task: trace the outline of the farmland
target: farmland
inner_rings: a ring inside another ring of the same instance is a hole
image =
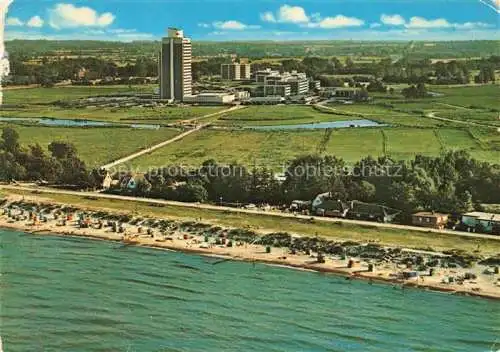
[[[464,149],[481,160],[499,163],[498,140],[494,132],[480,129],[415,129],[403,128],[378,128],[300,131],[229,131],[203,130],[167,147],[161,149],[147,156],[132,161],[131,165],[141,170],[170,165],[198,166],[206,160],[214,159],[222,163],[236,162],[249,166],[266,166],[280,172],[284,164],[295,156],[316,153],[334,155],[342,158],[348,162],[353,163],[369,155],[376,157],[387,155],[395,159],[412,159],[417,153],[437,157],[442,151]]]
[[[388,108],[372,104],[341,105],[335,104],[326,107],[300,106],[252,106],[226,114],[218,120],[217,125],[238,127],[242,126],[285,125],[335,121],[342,121],[354,119],[369,119],[384,124],[407,126],[416,126],[433,127],[445,125],[442,122],[426,118],[422,115],[412,114],[404,112],[394,111]]]
[[[4,104],[11,105],[18,104],[27,105],[48,104],[60,101],[64,101],[94,96],[108,95],[142,93],[152,92],[153,86],[149,85],[140,85],[136,86],[70,86],[46,88],[8,89],[4,91]]]
[[[324,106],[298,105],[250,106],[205,120],[212,123],[212,128],[198,131],[177,142],[130,162],[130,166],[143,170],[154,167],[176,164],[196,166],[211,158],[223,163],[237,162],[249,166],[266,166],[280,172],[285,163],[296,156],[307,154],[324,154],[335,155],[351,163],[370,155],[374,157],[387,156],[396,159],[411,159],[417,154],[435,156],[449,150],[465,150],[479,160],[500,163],[500,134],[492,128],[483,128],[430,118],[429,114],[453,120],[500,126],[497,99],[500,87],[492,84],[472,87],[432,87],[430,91],[441,94],[423,99],[406,100],[396,91],[392,94],[374,93],[370,102],[351,104],[328,104]],[[224,107],[177,106],[146,107],[142,106],[68,108],[56,102],[69,102],[91,96],[134,93],[151,91],[152,86],[136,86],[128,87],[102,86],[98,87],[66,87],[7,90],[5,94],[6,106],[0,111],[3,117],[43,117],[99,120],[128,123],[168,124],[199,117],[223,110]],[[15,125],[24,144],[39,143],[45,146],[53,140],[62,140],[74,143],[85,161],[92,166],[100,165],[170,138],[179,132],[173,129],[139,130],[124,128],[90,128],[86,129],[46,127],[41,127]],[[255,131],[242,129],[251,126],[288,125],[347,120],[368,119],[387,125],[383,127],[319,130]]]
[[[161,124],[168,124],[177,122],[181,120],[190,119],[217,112],[224,109],[219,107],[140,107],[114,108],[104,107],[76,108],[72,109],[68,108],[62,108],[51,106],[29,106],[29,107],[4,110],[0,112],[3,117],[28,118],[36,118],[43,117],[59,119],[76,119],[106,121],[111,122],[134,123]]]

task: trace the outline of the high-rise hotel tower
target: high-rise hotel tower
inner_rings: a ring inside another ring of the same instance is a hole
[[[160,79],[160,98],[178,101],[182,101],[185,96],[192,95],[192,74],[191,70],[192,58],[192,45],[190,39],[184,37],[182,30],[175,28],[168,28],[168,37],[162,38],[162,47],[160,55],[160,65],[159,69]]]

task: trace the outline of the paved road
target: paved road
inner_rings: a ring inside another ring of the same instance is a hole
[[[104,169],[109,169],[118,165],[134,159],[143,155],[151,152],[170,144],[182,139],[187,136],[202,129],[209,124],[198,124],[195,128],[191,129],[172,138],[150,147],[144,149],[122,158],[100,167]],[[232,111],[237,110],[243,108],[240,106],[234,106],[234,107],[203,116],[190,119],[184,120],[179,123],[185,124],[202,119],[224,114]]]
[[[81,196],[89,196],[104,199],[110,199],[128,201],[133,201],[143,203],[192,208],[223,211],[266,216],[273,216],[283,218],[288,218],[308,220],[313,219],[317,221],[333,223],[343,223],[381,228],[418,231],[419,232],[445,234],[456,236],[480,239],[490,239],[500,241],[500,236],[462,232],[447,230],[440,230],[403,225],[372,222],[356,220],[298,215],[274,211],[253,210],[218,206],[209,204],[189,203],[146,198],[139,198],[126,196],[103,194],[96,192],[80,192],[37,187],[17,186],[7,185],[0,185],[0,189],[22,190],[31,192],[48,193]]]
[[[492,128],[498,130],[500,129],[500,126],[478,123],[478,122],[458,120],[449,118],[440,117],[436,115],[436,112],[430,112],[425,115],[428,119],[429,118],[442,121],[462,124],[471,126],[477,126],[481,127]],[[322,108],[330,110],[335,112],[339,112],[363,116],[370,118],[370,116],[375,114],[365,113],[358,113],[345,110],[340,111],[330,106],[324,105],[327,102],[321,102],[316,105]],[[438,104],[446,105],[451,107],[465,109],[467,110],[469,108],[442,103]]]
[[[477,122],[469,121],[458,120],[449,118],[440,117],[436,115],[436,112],[431,112],[427,114],[426,113],[426,117],[442,121],[457,123],[472,126],[477,126],[481,127],[492,128],[496,130],[500,130],[500,126],[478,123]]]

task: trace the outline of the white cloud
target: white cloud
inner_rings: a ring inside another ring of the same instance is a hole
[[[23,26],[24,24],[19,18],[15,17],[9,17],[8,19],[7,17],[6,24],[8,26]]]
[[[405,24],[407,28],[447,28],[452,27],[452,23],[451,25],[447,20],[443,18],[433,19],[426,19],[422,17],[414,16],[415,17],[411,17],[409,23]]]
[[[279,8],[278,14],[278,21],[285,23],[305,23],[309,22],[309,15],[308,17],[303,7],[284,5]]]
[[[41,28],[44,24],[44,20],[39,16],[33,16],[31,19],[30,18],[26,24],[28,27],[37,28]]]
[[[405,19],[400,15],[396,14],[394,15],[390,15],[382,14],[380,17],[380,21],[384,24],[388,25],[392,25],[396,26],[403,25],[406,23]]]
[[[274,15],[271,11],[267,11],[267,12],[260,14],[260,19],[265,22],[275,23],[276,21],[276,19]]]
[[[238,21],[234,20],[229,20],[227,21],[217,21],[212,23],[213,27],[220,30],[236,30],[255,29],[260,28],[260,26],[254,25],[248,25]]]
[[[298,6],[282,5],[275,14],[269,11],[265,12],[260,15],[261,20],[265,22],[273,22],[298,24],[302,27],[313,28],[320,28],[327,29],[347,27],[358,26],[364,25],[364,21],[354,17],[348,17],[340,14],[333,17],[328,17],[322,18],[321,13],[313,13],[309,15],[303,7]]]
[[[210,24],[204,23],[200,23],[199,22],[198,27],[205,28],[210,28]]]
[[[115,17],[112,13],[108,12],[103,14],[97,18],[97,25],[101,27],[106,27],[110,25],[114,22]]]
[[[4,34],[7,40],[21,39],[30,40],[93,40],[112,41],[129,42],[141,40],[155,40],[160,39],[150,33],[143,33],[133,29],[112,29],[92,28],[88,28],[84,30],[59,32],[55,34],[47,34],[35,29],[23,31],[8,31]]]
[[[115,17],[112,13],[108,12],[100,14],[93,9],[88,7],[77,7],[71,4],[58,3],[54,8],[49,10],[49,14],[50,20],[49,19],[50,26],[56,29],[66,28],[89,27],[106,27],[113,23]]]
[[[427,19],[422,17],[415,16],[410,18],[409,22],[399,14],[391,15],[387,15],[383,14],[380,18],[381,22],[386,25],[395,26],[403,26],[408,29],[447,29],[452,28],[460,30],[463,29],[473,29],[494,27],[494,25],[489,24],[481,22],[450,23],[446,18]],[[377,26],[373,27],[374,23],[369,27],[374,28],[379,27]]]
[[[380,23],[371,23],[370,26],[370,28],[378,28],[382,26]]]
[[[352,17],[347,17],[342,15],[338,15],[334,17],[327,17],[322,19],[318,22],[312,22],[308,23],[307,27],[314,28],[324,28],[326,29],[331,28],[354,27],[358,27],[364,25],[364,21],[360,19]]]

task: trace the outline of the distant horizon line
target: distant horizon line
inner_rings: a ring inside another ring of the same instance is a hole
[[[271,40],[272,39],[264,40],[254,39],[244,40],[206,40],[208,39],[198,40],[190,38],[192,42],[223,43],[276,43],[285,42],[289,43],[294,42],[359,42],[375,43],[394,42],[500,42],[500,39],[470,39],[454,40],[438,39],[434,40],[428,39],[396,39],[384,40],[376,39],[372,40],[368,39],[363,40],[357,39],[293,39]],[[150,39],[126,41],[99,39],[15,39],[5,40],[5,43],[17,41],[27,41],[34,42],[38,41],[55,42],[99,42],[122,43],[126,44],[129,43],[150,43],[161,42],[161,38],[157,39]]]

